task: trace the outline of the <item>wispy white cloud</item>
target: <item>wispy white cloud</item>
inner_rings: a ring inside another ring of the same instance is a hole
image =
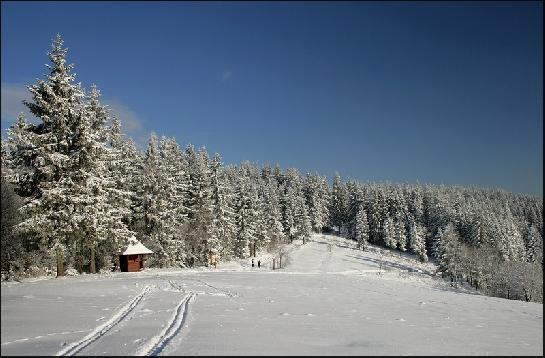
[[[21,102],[24,100],[31,100],[31,95],[25,85],[21,84],[1,82],[1,120],[2,124],[8,124],[14,122],[20,113],[24,113],[27,117],[31,116],[26,106]]]
[[[147,138],[149,134],[143,126],[144,121],[140,118],[138,114],[125,104],[117,99],[102,99],[103,104],[107,105],[111,117],[116,116],[120,120],[122,128],[122,132],[133,139],[139,148],[144,148],[147,143]]]
[[[222,81],[226,81],[230,79],[232,76],[232,71],[228,70],[224,70],[222,73]]]

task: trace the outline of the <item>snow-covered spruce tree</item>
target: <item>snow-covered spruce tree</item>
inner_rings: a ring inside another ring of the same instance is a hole
[[[524,261],[527,256],[523,239],[521,231],[519,227],[520,225],[514,217],[510,216],[506,218],[505,225],[506,242],[508,242],[507,252],[507,256],[509,260],[516,261]]]
[[[345,187],[341,181],[339,173],[335,174],[331,192],[330,201],[329,211],[330,225],[333,227],[337,227],[340,233],[342,233],[342,228],[345,223],[346,219],[347,203],[346,192]]]
[[[122,131],[120,118],[114,117],[108,132],[108,136],[110,152],[106,157],[110,162],[108,166],[111,175],[114,179],[118,197],[118,201],[116,205],[122,208],[124,212],[123,217],[123,222],[127,224],[128,228],[134,233],[136,237],[142,238],[145,234],[144,233],[143,191],[140,184],[143,183],[143,158],[140,152],[138,151],[134,142],[131,138],[124,138]]]
[[[268,216],[266,212],[267,208],[267,200],[268,196],[266,193],[267,188],[262,181],[259,181],[258,194],[258,198],[256,214],[256,238],[252,248],[252,255],[255,257],[257,251],[269,246],[270,242],[270,238],[268,235],[267,220]]]
[[[16,184],[14,188],[17,194],[23,197],[28,197],[36,193],[40,177],[34,167],[34,162],[37,154],[33,144],[36,140],[35,127],[33,124],[27,122],[25,116],[21,113],[17,118],[16,122],[7,129],[8,139],[2,142],[2,161],[3,165],[2,176],[9,182]]]
[[[224,259],[236,257],[235,248],[235,240],[238,231],[236,221],[236,209],[238,201],[238,195],[237,195],[239,186],[240,172],[239,168],[233,165],[222,167],[221,174],[222,181],[225,183],[225,201],[231,222],[232,225],[229,239],[222,244],[224,248],[222,255]]]
[[[1,174],[7,185],[11,185],[11,189],[25,200],[19,200],[19,205],[17,206],[19,223],[24,219],[21,208],[25,201],[32,200],[32,195],[38,195],[39,173],[34,167],[36,155],[36,151],[32,142],[37,140],[33,130],[35,126],[27,122],[23,114],[19,114],[16,122],[7,130],[8,135],[8,139],[2,142],[2,167]],[[38,231],[39,227],[34,229],[28,227],[23,231],[21,227],[17,226],[9,229],[13,234],[25,241],[21,243],[29,253],[24,256],[32,257],[30,260],[25,257],[20,257],[19,263],[16,268],[14,274],[18,274],[24,272],[31,265],[36,265],[47,268],[51,266],[51,260],[48,250],[48,243]],[[6,245],[2,245],[2,254],[9,251]],[[4,234],[2,238],[4,241]]]
[[[108,144],[106,148],[106,153],[102,159],[103,167],[108,178],[106,190],[110,199],[111,205],[116,209],[121,220],[127,227],[130,231],[130,236],[136,236],[135,225],[135,205],[140,200],[136,195],[137,180],[141,169],[140,157],[132,139],[125,139],[121,129],[121,122],[118,117],[113,117],[111,126],[107,132]],[[121,242],[113,243],[120,245],[124,243],[122,239],[126,231],[119,236],[115,235]],[[120,259],[116,254],[116,260]],[[120,262],[116,262],[118,266]]]
[[[369,236],[369,228],[366,211],[364,209],[363,205],[360,205],[356,218],[356,234],[357,247],[363,251],[367,248],[368,244]]]
[[[321,177],[316,173],[307,173],[306,179],[304,182],[304,190],[309,211],[312,227],[315,232],[321,232],[323,227],[327,225],[329,213],[328,205],[329,201],[329,189],[325,177]]]
[[[387,208],[382,188],[378,187],[375,187],[373,192],[368,210],[368,215],[370,230],[370,241],[377,244],[383,241],[383,230],[382,225],[386,216],[387,212]]]
[[[246,258],[250,256],[250,246],[256,238],[256,229],[255,225],[257,198],[257,194],[255,188],[247,175],[243,172],[239,179],[239,180],[236,190],[236,196],[237,198],[235,210],[236,216],[236,234],[234,242],[234,254],[240,258]]]
[[[266,204],[264,212],[267,230],[267,236],[269,240],[269,249],[274,250],[279,245],[283,243],[285,239],[284,233],[284,229],[282,225],[282,218],[277,188],[275,182],[269,182],[265,188],[265,196],[264,201]]]
[[[399,250],[403,252],[407,250],[407,238],[405,224],[403,217],[402,211],[399,211],[397,215],[396,216],[394,223],[395,239],[397,243],[397,248],[398,246]]]
[[[543,263],[543,240],[535,226],[526,224],[524,230],[523,236],[526,246],[526,250],[527,254],[526,261],[534,263]]]
[[[211,249],[220,246],[217,237],[213,237],[213,226],[212,228],[213,216],[212,189],[210,183],[209,162],[209,158],[205,148],[201,148],[198,152],[195,152],[192,146],[188,145],[185,153],[188,166],[188,188],[185,199],[187,204],[189,219],[186,235],[188,246],[188,263],[191,267],[195,264],[206,264],[208,255]]]
[[[297,197],[301,195],[300,178],[296,169],[288,169],[281,185],[282,225],[284,229],[284,234],[287,239],[289,239],[290,243],[296,238],[297,228],[295,220],[297,212]]]
[[[1,245],[1,264],[2,276],[6,272],[9,279],[18,277],[21,272],[25,269],[26,254],[25,243],[22,236],[18,234],[14,228],[20,222],[21,218],[18,210],[21,204],[21,199],[14,191],[12,185],[8,183],[6,179],[2,175],[0,188],[1,190],[1,198],[0,202],[1,208],[0,233]],[[3,163],[1,168],[4,169]]]
[[[441,255],[441,240],[443,236],[443,229],[439,228],[434,236],[432,241],[432,245],[431,256],[434,258],[439,260]]]
[[[395,249],[397,245],[397,241],[395,235],[395,229],[393,219],[388,216],[385,220],[383,224],[383,228],[384,242],[387,247],[393,248]]]
[[[162,181],[161,186],[162,196],[164,199],[162,210],[159,214],[165,238],[164,248],[166,256],[166,265],[179,267],[184,265],[186,252],[184,231],[187,224],[187,209],[184,205],[184,197],[187,187],[186,163],[183,157],[182,152],[178,144],[174,138],[161,137],[159,144],[160,169]]]
[[[210,163],[210,182],[213,217],[211,234],[213,242],[216,242],[216,247],[212,249],[220,254],[220,258],[227,259],[231,258],[233,236],[235,231],[234,214],[232,208],[230,207],[228,198],[229,192],[226,181],[226,177],[221,175],[220,171],[221,167],[221,157],[216,152]]]
[[[163,266],[167,265],[169,261],[168,252],[169,237],[164,228],[162,220],[162,213],[166,208],[166,204],[170,198],[167,197],[167,193],[164,189],[164,177],[161,169],[157,135],[151,132],[143,160],[141,172],[138,179],[137,196],[141,200],[136,209],[139,221],[138,239],[155,253],[148,262],[150,266]]]
[[[419,259],[423,262],[427,261],[427,257],[424,238],[425,236],[424,229],[417,223],[413,220],[410,231],[409,238],[411,251],[417,255]]]
[[[45,80],[40,80],[34,85],[28,87],[34,99],[24,102],[32,114],[42,122],[38,126],[19,122],[19,128],[11,133],[19,137],[15,141],[29,143],[20,151],[12,152],[10,156],[23,154],[22,158],[10,160],[11,163],[26,162],[22,167],[24,174],[15,179],[14,183],[18,188],[19,193],[25,196],[25,203],[22,208],[25,219],[19,226],[22,230],[39,235],[43,245],[57,253],[57,275],[63,275],[64,258],[59,254],[67,251],[69,264],[73,266],[78,248],[84,241],[91,246],[90,270],[94,272],[94,243],[103,238],[105,228],[110,227],[114,218],[101,215],[109,210],[106,198],[102,189],[104,179],[101,173],[100,159],[103,154],[104,144],[102,114],[97,113],[97,108],[93,102],[93,90],[89,101],[85,101],[85,94],[80,85],[74,82],[75,76],[70,72],[74,65],[66,65],[66,49],[62,48],[62,38],[57,35],[48,54],[52,64],[48,66],[50,71]],[[21,135],[21,123],[26,132],[24,136],[15,134],[18,130]]]
[[[346,226],[347,238],[354,240],[356,239],[356,220],[357,215],[360,205],[364,204],[363,193],[359,184],[353,181],[348,181],[346,184],[348,201],[346,221]]]
[[[422,190],[417,187],[411,193],[409,203],[409,210],[413,217],[417,223],[422,223],[424,213],[423,202],[423,197]]]
[[[295,217],[296,237],[303,240],[303,245],[309,239],[312,231],[312,228],[307,206],[305,202],[305,198],[300,194],[296,199],[297,203]]]
[[[9,147],[8,162],[12,167],[14,174],[9,180],[15,185],[17,192],[25,198],[24,203],[21,209],[25,220],[18,227],[28,234],[33,233],[40,237],[44,252],[53,247],[56,242],[64,247],[70,245],[65,223],[68,219],[65,214],[65,205],[59,208],[59,213],[54,212],[55,201],[62,201],[62,197],[55,191],[60,181],[64,180],[74,161],[70,156],[71,126],[82,117],[84,91],[74,83],[74,77],[70,72],[73,66],[65,64],[66,49],[62,49],[62,39],[57,36],[48,55],[52,65],[45,65],[51,70],[45,81],[41,79],[35,84],[28,87],[33,97],[33,101],[24,103],[41,122],[37,125],[29,124],[21,116],[9,132]],[[57,255],[57,275],[63,275],[61,268],[64,258]]]
[[[133,234],[122,220],[129,212],[128,193],[118,186],[118,173],[112,166],[123,160],[113,149],[106,146],[109,131],[105,124],[108,120],[107,108],[100,103],[100,91],[93,85],[85,107],[85,116],[89,121],[87,126],[82,125],[79,132],[79,142],[84,149],[86,156],[80,156],[80,165],[87,163],[80,170],[84,169],[88,171],[82,175],[87,178],[88,200],[95,205],[85,208],[86,214],[97,222],[87,232],[85,243],[90,251],[90,273],[96,273],[95,260],[101,268],[111,268],[112,258],[128,240]],[[80,265],[77,270],[83,271]],[[82,193],[81,189],[78,194]]]
[[[454,225],[450,222],[443,231],[442,229],[442,235],[439,241],[439,264],[438,271],[442,273],[443,277],[449,276],[453,282],[458,280],[458,278],[461,274],[460,270],[461,262],[460,258],[461,248],[460,239]]]

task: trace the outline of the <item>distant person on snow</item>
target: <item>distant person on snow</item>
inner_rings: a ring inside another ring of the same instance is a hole
[[[252,267],[254,267],[254,259],[252,257]]]
[[[260,260],[258,260],[258,268],[260,268]]]

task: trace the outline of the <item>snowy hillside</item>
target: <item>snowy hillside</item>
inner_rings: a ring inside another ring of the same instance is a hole
[[[3,282],[1,293],[1,355],[288,355],[468,355],[543,355],[543,304],[487,297],[449,287],[447,282],[433,276],[434,264],[417,262],[413,256],[371,246],[364,252],[355,249],[352,241],[329,235],[314,235],[304,246],[298,239],[288,247],[287,267],[272,271],[272,254],[258,254],[262,268],[252,267],[249,259],[222,263],[215,269],[156,270],[148,269],[143,272],[27,280],[21,283]]]

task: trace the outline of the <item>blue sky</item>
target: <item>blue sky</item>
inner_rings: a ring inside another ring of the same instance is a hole
[[[60,32],[68,49],[68,61],[75,64],[76,77],[87,89],[94,82],[102,92],[103,100],[120,116],[126,132],[144,146],[150,132],[175,137],[183,148],[190,142],[221,154],[225,163],[239,163],[244,160],[298,168],[301,172],[316,171],[331,178],[337,170],[347,180],[473,185],[481,187],[500,187],[510,191],[543,196],[543,2],[237,2],[1,2],[1,21],[2,132],[24,107],[19,103],[27,94],[24,87],[43,77],[52,38]]]

